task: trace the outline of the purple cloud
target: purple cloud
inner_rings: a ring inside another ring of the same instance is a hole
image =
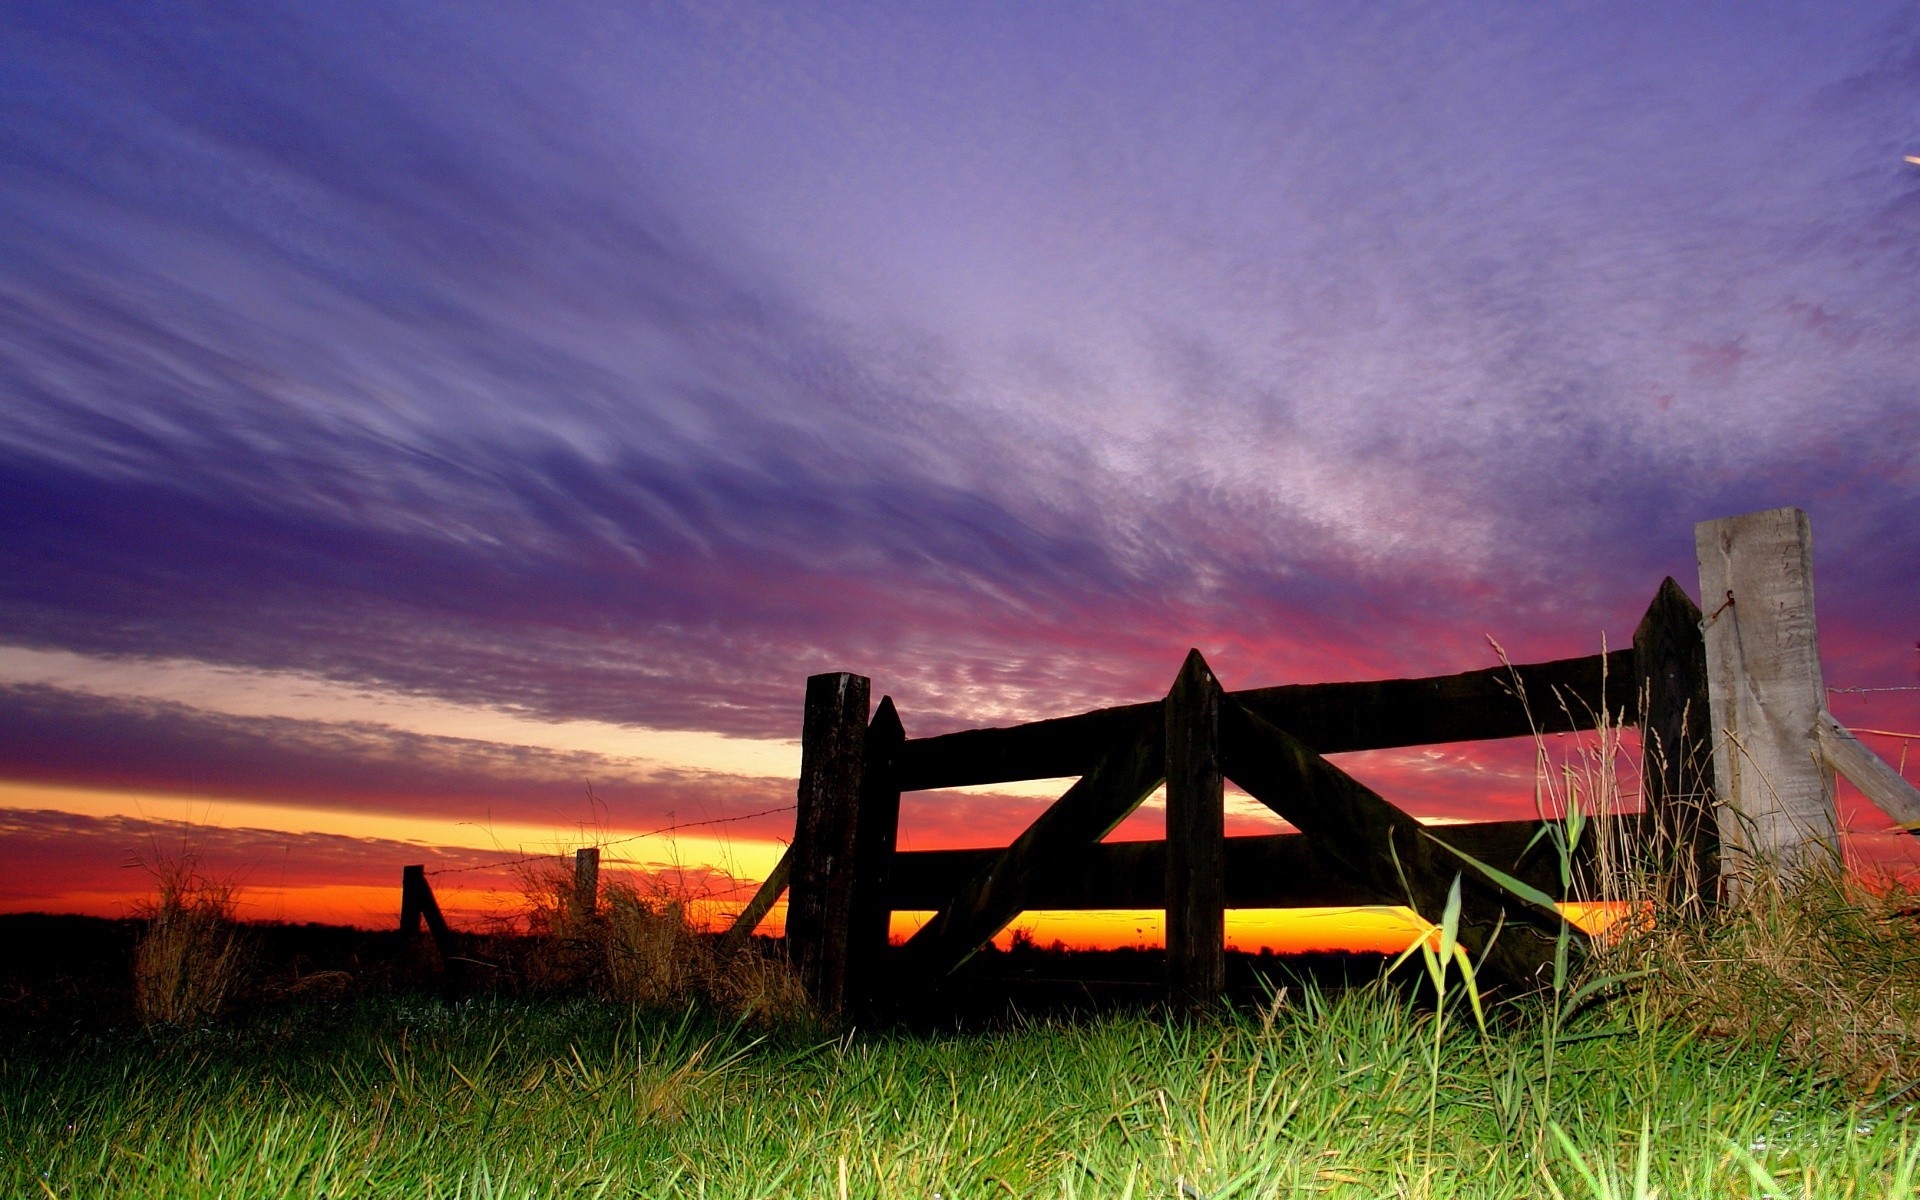
[[[1823,621],[1859,683],[1910,681],[1920,450],[1920,175],[1898,160],[1920,135],[1920,34],[1904,7],[1704,13],[1640,7],[1123,16],[1106,9],[686,14],[593,4],[458,15],[430,8],[256,8],[239,15],[21,5],[4,16],[0,191],[0,637],[18,644],[300,670],[556,715],[791,737],[805,673],[849,667],[899,696],[913,733],[1156,695],[1192,643],[1236,686],[1486,666],[1488,633],[1522,659],[1583,652],[1625,637],[1662,574],[1690,582],[1692,521],[1787,502],[1808,506],[1820,541]]]

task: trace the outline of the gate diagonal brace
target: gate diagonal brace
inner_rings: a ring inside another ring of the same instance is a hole
[[[1100,841],[1160,785],[1164,777],[1164,733],[1158,721],[1141,721],[1132,735],[1119,742],[1012,843],[962,888],[952,901],[906,942],[902,955],[908,976],[935,985],[963,964],[1022,911],[1034,881],[1076,853]]]
[[[1504,893],[1445,848],[1414,819],[1316,753],[1312,748],[1229,697],[1221,712],[1223,753],[1227,777],[1294,826],[1370,888],[1383,895],[1403,895],[1421,918],[1439,923],[1453,879],[1461,875],[1462,905],[1459,934],[1482,979],[1535,987],[1552,961],[1562,918]],[[1569,925],[1575,943],[1584,943],[1585,934]]]

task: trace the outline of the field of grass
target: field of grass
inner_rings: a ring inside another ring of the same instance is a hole
[[[1375,986],[1326,997],[1289,991],[1273,1008],[1187,1021],[1149,1012],[941,1033],[764,1034],[707,1017],[646,1011],[582,998],[441,1000],[393,994],[269,1013],[192,1032],[35,1033],[0,1053],[0,1194],[11,1197],[687,1196],[932,1197],[1601,1196],[1910,1195],[1920,1166],[1920,1128],[1896,1098],[1871,1106],[1748,1042],[1700,1039],[1659,1020],[1632,994],[1548,1034],[1543,1014],[1510,1013],[1484,1036],[1465,1012],[1451,1012],[1436,1041],[1432,1012]]]

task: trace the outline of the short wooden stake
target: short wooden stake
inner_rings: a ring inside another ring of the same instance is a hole
[[[1814,613],[1810,527],[1804,511],[1782,508],[1697,524],[1696,532],[1709,686],[1725,892],[1738,897],[1758,871],[1774,870],[1789,875],[1815,863],[1838,862],[1838,834],[1833,771],[1817,748],[1817,722],[1826,705]]]
[[[423,921],[431,935],[433,942],[443,959],[451,952],[451,935],[426,876],[423,864],[404,866],[403,873],[400,933],[409,941],[418,936]]]
[[[1166,936],[1169,994],[1175,1004],[1192,1008],[1211,1004],[1221,995],[1225,984],[1224,925],[1225,902],[1224,783],[1221,756],[1221,718],[1222,690],[1199,650],[1191,650],[1166,700]]]
[[[1660,857],[1649,865],[1663,875],[1667,901],[1680,911],[1694,911],[1713,902],[1718,893],[1719,843],[1712,778],[1711,715],[1700,610],[1671,577],[1664,580],[1633,637],[1642,750],[1641,778],[1646,808],[1655,818]]]
[[[870,691],[869,679],[846,673],[812,675],[807,682],[787,927],[788,952],[801,983],[817,1012],[830,1020],[845,1015],[856,873],[856,851]]]
[[[590,920],[597,914],[597,905],[599,870],[599,848],[590,847],[576,850],[572,901],[576,917],[581,920]]]

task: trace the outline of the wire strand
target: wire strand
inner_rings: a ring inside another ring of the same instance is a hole
[[[682,830],[728,824],[795,810],[798,805],[785,805],[734,816],[671,824],[643,832],[594,842],[578,848],[600,849],[672,833]],[[459,867],[442,868],[425,872],[429,876],[451,875],[516,866],[561,856],[563,850]]]

